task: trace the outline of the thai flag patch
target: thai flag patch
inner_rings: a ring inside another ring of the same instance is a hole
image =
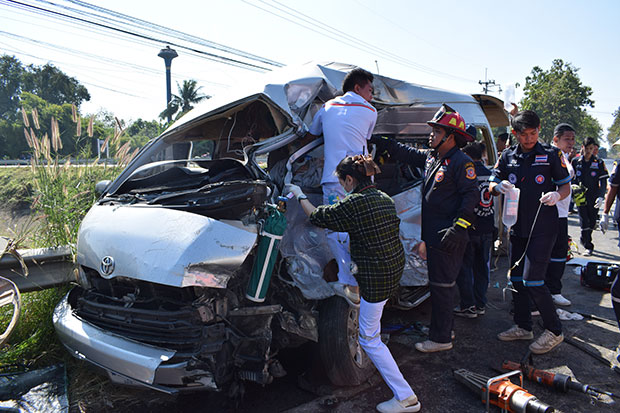
[[[536,155],[535,157],[535,161],[536,163],[540,163],[547,162],[548,160],[548,156],[546,155]]]

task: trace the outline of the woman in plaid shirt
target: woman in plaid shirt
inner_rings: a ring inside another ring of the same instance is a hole
[[[312,224],[335,231],[349,233],[353,273],[359,285],[361,298],[359,320],[359,342],[394,394],[394,398],[376,405],[379,412],[418,412],[421,406],[414,392],[404,378],[386,345],[381,340],[381,327],[380,322],[384,307],[388,299],[398,287],[405,263],[404,250],[399,238],[399,226],[400,220],[397,216],[393,200],[386,194],[378,190],[371,180],[372,175],[381,171],[370,158],[358,155],[345,157],[338,165],[335,172],[341,185],[349,195],[342,200],[332,205],[313,206],[297,185],[289,185],[284,189],[293,193],[297,198]]]

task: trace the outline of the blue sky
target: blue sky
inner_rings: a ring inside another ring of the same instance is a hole
[[[416,83],[469,93],[479,93],[486,73],[504,88],[517,82],[523,86],[526,77],[536,65],[548,70],[553,59],[560,58],[578,68],[581,81],[592,88],[596,107],[589,112],[604,126],[604,137],[613,120],[612,114],[620,105],[620,83],[617,78],[620,66],[620,35],[616,26],[620,15],[620,2],[600,0],[587,1],[530,1],[508,2],[492,1],[344,0],[285,1],[263,0],[192,1],[92,0],[92,4],[162,25],[289,65],[314,60],[352,63],[382,74]],[[14,54],[25,63],[43,64],[49,61],[87,85],[93,98],[82,109],[91,113],[103,108],[125,119],[155,119],[165,104],[164,64],[156,54],[166,44],[129,41],[124,37],[16,8],[0,0],[0,53]],[[179,56],[172,63],[173,81],[195,78],[206,94],[216,94],[258,73],[205,60],[178,49]],[[22,1],[44,7],[50,6],[31,0]],[[60,5],[77,6],[62,0],[55,0]],[[522,88],[517,88],[517,99],[522,95]]]

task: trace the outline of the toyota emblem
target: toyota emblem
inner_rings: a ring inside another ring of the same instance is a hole
[[[102,258],[100,267],[103,275],[108,276],[112,274],[115,268],[115,264],[114,259],[110,256],[106,256]]]

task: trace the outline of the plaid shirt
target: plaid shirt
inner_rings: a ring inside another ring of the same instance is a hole
[[[398,287],[405,263],[404,249],[399,238],[399,226],[400,220],[397,216],[393,200],[386,194],[378,190],[372,184],[364,187],[358,186],[353,193],[334,205],[320,205],[310,216],[310,222],[317,226],[340,232],[348,232],[350,237],[350,248],[352,261],[357,265],[357,271],[354,275],[359,285],[361,295],[367,302],[380,302],[390,297]]]

